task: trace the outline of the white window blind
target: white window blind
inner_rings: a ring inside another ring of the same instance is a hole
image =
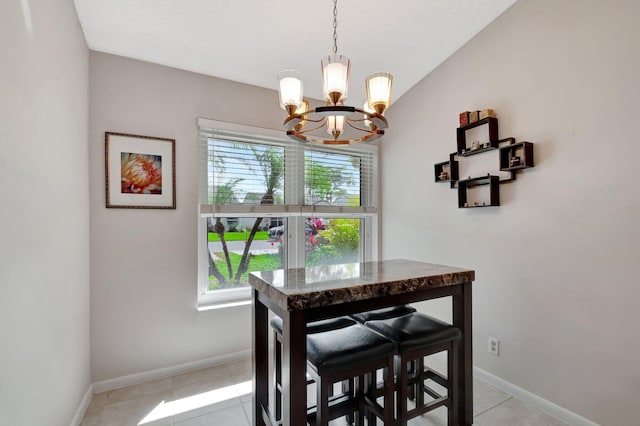
[[[200,151],[200,212],[202,216],[296,216],[312,214],[333,215],[363,215],[376,213],[376,191],[377,147],[363,144],[340,147],[306,144],[291,140],[274,131],[255,135],[212,127],[211,120],[199,119],[198,124]]]

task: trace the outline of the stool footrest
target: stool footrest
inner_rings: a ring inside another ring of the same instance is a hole
[[[370,395],[365,395],[364,397],[366,405],[367,405],[367,410],[375,415],[380,418],[384,418],[383,407],[380,406],[375,399],[372,399]],[[376,398],[375,394],[372,398]]]
[[[422,388],[423,392],[423,393],[427,393],[430,396],[435,399],[443,398],[443,395],[442,395],[430,387],[428,386],[423,384]]]
[[[410,419],[419,416],[437,408],[447,405],[448,397],[444,396],[423,405],[423,406],[412,409],[407,411],[408,418]]]
[[[447,377],[437,371],[425,366],[423,374],[423,380],[432,380],[445,388],[448,387],[448,381]],[[414,384],[418,380],[418,374],[414,372],[408,374],[408,384]]]
[[[428,367],[426,367],[424,371],[424,378],[426,379],[430,379],[442,386],[446,388],[448,385],[448,381],[447,377],[436,371]]]
[[[329,413],[330,415],[329,420],[331,420],[351,414],[358,410],[358,401],[349,395],[341,395],[329,399]],[[307,408],[307,422],[313,426],[316,422],[316,416],[317,406],[314,405]]]

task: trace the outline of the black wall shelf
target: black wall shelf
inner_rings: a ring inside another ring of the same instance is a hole
[[[498,149],[498,127],[497,118],[493,117],[488,117],[486,118],[464,126],[457,128],[457,154],[465,156],[474,154],[492,149]],[[489,140],[481,142],[479,147],[472,150],[472,146],[467,146],[466,135],[466,131],[485,124],[488,125],[489,136]]]
[[[456,153],[451,153],[449,161],[447,161],[435,164],[434,167],[435,182],[440,183],[444,183],[449,182],[452,188],[459,179],[459,172],[458,161],[454,160]],[[442,175],[445,171],[446,176]]]
[[[450,182],[450,188],[458,188],[458,208],[470,208],[500,206],[500,193],[499,188],[500,184],[515,181],[517,170],[534,167],[533,143],[525,141],[518,142],[512,137],[498,139],[498,122],[496,117],[488,117],[457,128],[457,151],[449,156],[449,161],[434,164],[434,177],[436,183]],[[463,180],[459,180],[459,163],[454,157],[466,157],[494,150],[499,150],[499,171],[504,172],[510,172],[510,177],[492,175],[489,173],[485,176],[473,177]],[[467,146],[466,131],[484,125],[488,126],[489,140]],[[488,184],[488,193],[478,201],[478,197],[470,198],[469,192],[478,190],[473,188]]]
[[[524,141],[517,143],[513,143],[507,146],[499,148],[500,150],[500,171],[511,171],[534,167],[533,143]]]
[[[500,181],[499,176],[487,175],[458,181],[458,208],[470,208],[483,207],[500,206],[500,198],[499,189]],[[469,202],[468,189],[489,184],[489,197],[484,197],[486,201],[481,201]]]

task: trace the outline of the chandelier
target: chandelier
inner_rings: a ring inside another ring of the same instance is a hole
[[[288,136],[303,142],[316,142],[326,144],[348,144],[352,142],[372,141],[381,137],[388,126],[387,120],[383,114],[390,103],[391,95],[392,75],[388,73],[374,73],[365,78],[366,94],[367,98],[362,108],[344,105],[348,92],[348,83],[350,68],[350,60],[345,56],[337,54],[337,0],[333,0],[333,54],[325,57],[321,60],[323,83],[323,95],[326,101],[326,105],[309,110],[309,103],[303,96],[303,82],[301,73],[294,70],[287,70],[279,72],[279,87],[280,105],[288,113],[283,125]],[[308,134],[325,126],[332,139],[324,139]],[[357,131],[355,138],[341,139],[346,125]]]

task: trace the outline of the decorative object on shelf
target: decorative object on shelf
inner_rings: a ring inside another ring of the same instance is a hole
[[[479,119],[479,111],[471,111],[469,114],[469,124],[471,124],[478,121]]]
[[[484,119],[488,117],[495,117],[495,113],[493,109],[480,110],[478,119],[480,120]]]
[[[489,117],[485,119],[476,121],[465,126],[459,127],[457,130],[457,151],[459,155],[474,155],[487,150],[498,149],[498,132],[497,119],[493,117]],[[486,148],[471,150],[469,146],[467,146],[466,135],[468,130],[485,125],[488,127],[488,141],[481,142],[483,145],[487,144]]]
[[[175,139],[160,138],[112,132],[105,132],[105,172],[106,208],[172,209],[176,209],[175,172]]]
[[[458,179],[458,161],[455,160],[455,153],[451,153],[449,157],[449,161],[447,161],[435,164],[434,167],[435,182],[450,182],[452,187]]]
[[[524,141],[515,143],[515,141],[511,144],[500,148],[500,170],[505,171],[529,168],[534,166],[533,145],[531,142]]]
[[[450,176],[447,180],[452,188],[458,187],[458,208],[465,208],[500,206],[499,185],[516,180],[516,170],[534,166],[533,153],[533,143],[524,141],[516,143],[515,138],[511,137],[502,139],[498,139],[498,123],[493,109],[486,109],[482,111],[474,111],[482,114],[482,118],[473,122],[473,112],[465,112],[460,114],[460,123],[463,123],[466,115],[468,119],[468,123],[457,128],[457,151],[451,154],[448,162],[434,164],[436,178],[436,182],[443,181],[440,177],[445,167],[449,167]],[[454,160],[456,155],[466,157],[491,151],[499,149],[499,170],[503,172],[509,172],[510,177],[492,175],[488,173],[484,176],[474,177],[468,176],[466,180],[458,180],[459,170],[458,161]],[[482,125],[487,125],[489,141],[485,142],[474,140],[469,147],[466,141],[466,131]],[[484,185],[489,185],[488,200],[470,202],[467,198],[467,192],[472,188]]]
[[[328,105],[309,110],[308,105],[303,99],[303,84],[301,74],[293,70],[280,71],[279,78],[280,105],[288,114],[283,125],[288,136],[303,142],[311,141],[327,144],[348,144],[352,142],[371,141],[380,138],[388,126],[387,118],[383,115],[391,102],[392,75],[388,73],[374,73],[365,79],[367,98],[365,105],[362,109],[343,105],[347,98],[350,61],[346,56],[337,54],[337,0],[333,0],[333,54],[323,58],[321,62],[323,78],[323,93]],[[345,124],[359,132],[362,136],[350,139],[339,139],[343,134]],[[308,133],[325,126],[332,139],[325,139],[312,136]],[[312,128],[305,128],[309,122],[317,125]],[[367,128],[359,127],[359,123],[369,127]]]
[[[459,114],[459,126],[461,127],[466,125],[469,124],[469,111],[466,111]]]

